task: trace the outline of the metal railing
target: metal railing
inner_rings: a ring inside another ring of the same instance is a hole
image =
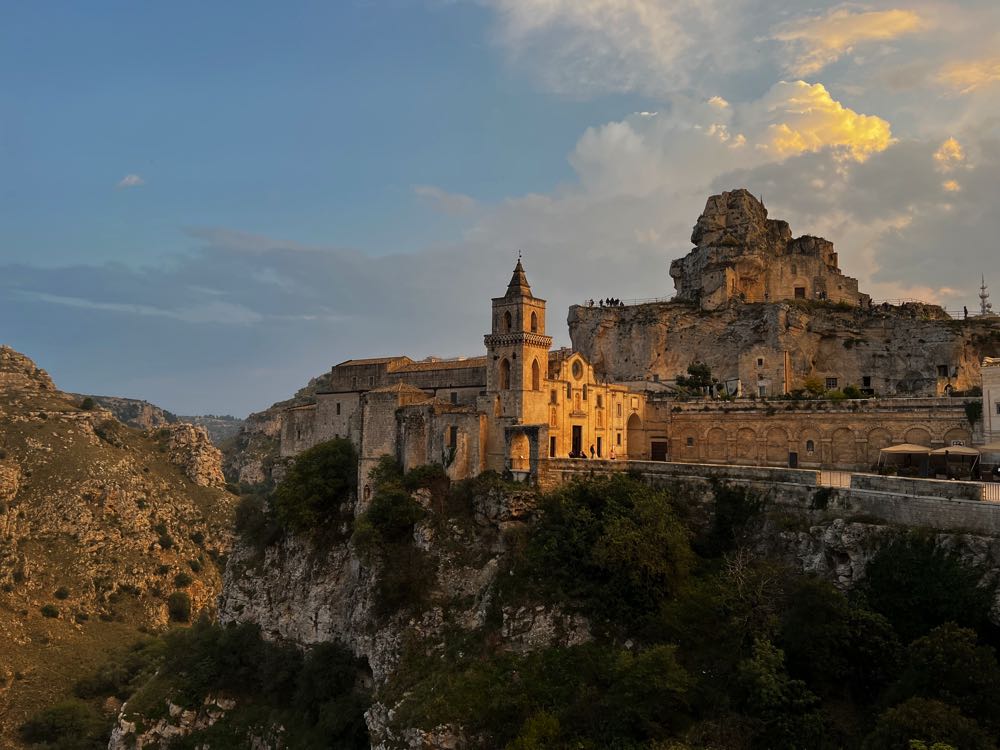
[[[609,305],[605,304],[604,307],[628,307],[649,304],[665,303],[674,301],[675,297],[669,297],[640,298],[636,299],[625,299],[617,300],[617,304]],[[587,307],[600,307],[602,300],[596,299],[587,299],[582,302],[580,306]]]

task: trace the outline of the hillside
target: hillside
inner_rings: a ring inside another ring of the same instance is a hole
[[[144,630],[164,628],[169,621],[167,598],[179,590],[188,596],[193,611],[213,605],[221,584],[221,562],[229,549],[234,498],[222,489],[221,457],[202,430],[188,425],[154,423],[155,430],[144,434],[123,425],[107,409],[80,409],[80,400],[58,391],[45,373],[26,357],[4,346],[0,353],[0,643],[0,747],[15,746],[14,731],[33,711],[69,693],[73,682],[115,651],[124,648]]]
[[[204,428],[213,444],[220,446],[227,440],[235,436],[243,426],[243,420],[227,415],[200,415],[188,416],[175,414],[144,400],[119,397],[88,394],[67,394],[81,402],[85,399],[90,399],[95,405],[112,413],[117,420],[128,426],[141,431],[150,430],[163,426],[182,422]]]

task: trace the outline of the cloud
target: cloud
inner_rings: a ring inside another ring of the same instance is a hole
[[[945,191],[950,192],[957,192],[961,190],[961,186],[956,180],[950,179],[942,182],[942,187]]]
[[[938,171],[946,173],[952,171],[965,162],[966,157],[963,149],[960,143],[953,137],[948,137],[935,152],[933,156]]]
[[[125,176],[117,183],[117,187],[121,189],[137,187],[144,185],[145,183],[144,179],[137,174],[131,173]]]
[[[937,75],[936,80],[940,83],[962,94],[968,94],[981,88],[996,83],[1000,80],[1000,56],[993,56],[988,58],[957,61],[946,64]]]
[[[414,185],[413,190],[414,194],[424,200],[436,209],[444,213],[454,215],[467,213],[477,208],[477,202],[469,196],[457,193],[452,193],[431,185]]]
[[[655,94],[689,86],[692,72],[721,48],[706,43],[713,35],[718,41],[722,34],[722,18],[733,26],[741,17],[730,0],[525,0],[485,0],[495,11],[499,20],[498,40],[507,50],[511,61],[530,68],[545,87],[560,93],[589,95],[609,91],[635,91]]]
[[[782,157],[830,148],[856,161],[863,161],[873,153],[884,150],[893,142],[889,122],[877,116],[860,114],[844,106],[833,98],[822,84],[809,84],[802,81],[777,83],[762,101],[754,106],[774,115],[776,121],[768,126],[768,135],[764,146]]]
[[[928,23],[913,11],[899,9],[860,12],[849,7],[840,7],[830,10],[826,15],[797,19],[783,24],[775,28],[771,38],[791,44],[799,53],[788,63],[787,70],[797,76],[808,76],[816,73],[852,51],[857,44],[878,41],[887,41],[928,28]]]

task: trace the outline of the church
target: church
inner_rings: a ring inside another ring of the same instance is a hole
[[[317,394],[315,403],[291,408],[283,414],[280,450],[282,457],[291,457],[316,444],[338,437],[350,438],[360,455],[359,484],[363,497],[369,494],[368,474],[383,455],[394,456],[405,470],[428,463],[442,464],[452,479],[471,477],[487,470],[510,471],[523,480],[537,476],[539,459],[577,457],[615,459],[665,458],[667,450],[666,423],[653,430],[646,424],[647,394],[602,379],[583,355],[568,349],[552,350],[552,338],[546,334],[546,301],[533,295],[520,258],[503,296],[492,299],[491,331],[484,336],[485,356],[447,360],[432,358],[416,361],[404,356],[348,360],[332,367],[328,388]]]

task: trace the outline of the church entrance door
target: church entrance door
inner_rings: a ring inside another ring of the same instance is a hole
[[[582,426],[578,425],[574,425],[572,428],[572,451],[574,456],[579,456],[582,451]]]

